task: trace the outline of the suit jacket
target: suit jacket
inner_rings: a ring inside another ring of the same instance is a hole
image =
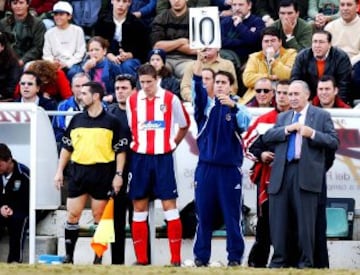
[[[334,151],[338,148],[339,142],[330,114],[326,111],[320,108],[309,105],[305,119],[305,124],[316,131],[314,139],[306,138],[302,139],[301,155],[298,166],[300,170],[298,182],[301,189],[308,191],[320,193],[323,182],[325,178],[326,170],[326,154],[329,150]],[[268,192],[270,194],[275,194],[280,191],[285,170],[287,151],[289,136],[285,134],[285,127],[292,123],[293,109],[292,110],[279,114],[275,127],[268,130],[263,137],[263,141],[270,144],[274,142],[275,148],[275,157],[273,163],[272,170]]]

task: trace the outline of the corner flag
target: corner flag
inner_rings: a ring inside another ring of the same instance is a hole
[[[93,249],[98,257],[101,257],[108,248],[108,243],[115,242],[114,223],[114,201],[111,197],[106,205],[100,221],[94,234],[91,244],[92,249]]]

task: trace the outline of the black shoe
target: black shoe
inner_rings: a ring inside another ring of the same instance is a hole
[[[181,263],[179,262],[172,262],[171,265],[173,267],[180,267],[181,265]]]
[[[96,265],[101,265],[102,263],[102,257],[98,257],[96,254],[95,257],[93,261],[93,264]]]
[[[229,261],[228,263],[228,267],[236,267],[241,265],[240,262],[236,261]]]
[[[202,260],[197,259],[196,258],[194,262],[196,267],[206,267],[208,264],[201,261]]]
[[[73,256],[67,255],[66,255],[63,261],[64,264],[73,264]]]

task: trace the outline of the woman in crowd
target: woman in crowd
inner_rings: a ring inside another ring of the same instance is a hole
[[[45,98],[54,99],[57,103],[72,96],[72,93],[69,81],[66,76],[63,70],[62,70],[55,64],[49,61],[43,60],[35,60],[37,61],[30,62],[25,66],[25,71],[32,71],[36,73],[41,80],[41,84],[40,91]],[[19,88],[18,86],[15,93],[15,97],[17,98],[19,94]]]
[[[114,82],[117,75],[121,73],[118,67],[106,57],[107,50],[109,46],[109,42],[105,39],[99,36],[94,36],[89,40],[87,45],[88,53],[88,57],[85,61],[82,66],[83,71],[89,74],[92,81],[96,81],[102,84],[105,90],[105,95],[103,98],[103,102],[109,103],[113,102],[115,98],[114,93]]]

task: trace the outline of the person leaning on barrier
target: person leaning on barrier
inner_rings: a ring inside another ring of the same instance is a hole
[[[63,186],[64,182],[63,172],[68,162],[71,161],[69,182],[68,183],[67,216],[65,227],[65,242],[66,256],[64,260],[65,263],[73,263],[74,251],[79,232],[79,221],[86,202],[89,196],[91,199],[91,206],[95,225],[97,225],[101,217],[112,189],[115,193],[119,192],[123,182],[122,174],[125,163],[126,152],[129,142],[127,136],[123,135],[124,131],[121,128],[121,124],[116,118],[105,111],[102,104],[102,98],[104,94],[104,90],[101,84],[96,82],[88,82],[82,85],[81,92],[80,101],[83,106],[85,111],[74,116],[71,121],[62,139],[62,148],[60,153],[59,164],[54,179],[55,188],[59,189]],[[103,259],[95,254],[94,264],[100,264]]]
[[[342,100],[338,95],[338,89],[334,77],[327,75],[323,75],[319,80],[317,86],[317,95],[313,98],[312,103],[315,106],[317,106],[321,108],[345,108],[347,109],[352,108]]]
[[[33,71],[28,70],[28,71],[23,72],[19,82],[20,88],[20,93],[21,97],[15,102],[28,103],[33,103],[41,107],[45,110],[49,111],[56,110],[56,103],[54,100],[44,97],[41,92],[41,81],[37,73]],[[51,121],[51,119],[53,118],[49,117]]]
[[[30,173],[29,168],[13,159],[12,153],[7,145],[3,143],[0,143],[0,226],[7,226],[9,237],[9,252],[7,262],[11,263],[15,262],[20,263],[23,261],[24,243],[26,239],[27,228],[28,230],[30,187],[29,188]]]

